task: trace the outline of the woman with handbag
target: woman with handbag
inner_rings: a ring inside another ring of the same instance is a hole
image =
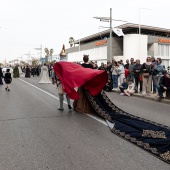
[[[142,73],[143,85],[142,90],[143,90],[142,94],[145,95],[146,95],[150,96],[151,94],[151,88],[152,76],[151,72],[152,74],[152,67],[151,58],[149,57],[147,57],[145,64],[144,62],[141,68]]]
[[[155,64],[153,70],[152,74],[156,89],[158,88],[160,79],[163,75],[162,76],[162,72],[164,69],[163,65],[160,63],[162,63],[162,59],[161,58],[157,58],[156,61],[156,66]]]

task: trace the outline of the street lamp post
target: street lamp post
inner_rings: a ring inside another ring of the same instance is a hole
[[[112,19],[112,8],[110,8],[110,17],[94,17],[92,18],[99,19],[101,20],[99,21],[106,22],[110,22],[110,28],[109,26],[110,32],[110,41],[109,42],[110,54],[108,58],[111,62],[113,56],[111,55],[113,55],[112,52],[112,21],[115,21],[128,22],[126,21],[114,19]]]
[[[33,48],[36,50],[40,50],[40,61],[42,61],[42,56],[43,58],[42,51],[42,44],[40,48]]]
[[[140,52],[140,42],[141,28],[141,10],[150,10],[152,9],[143,8],[139,8],[139,59],[141,57]]]

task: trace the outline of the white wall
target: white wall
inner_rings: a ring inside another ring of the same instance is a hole
[[[83,61],[83,55],[85,54],[89,55],[89,59],[90,61],[93,60],[98,60],[96,61],[103,60],[107,60],[107,46],[103,46],[105,47],[100,47],[91,49],[85,50],[79,52],[69,53],[68,56],[68,61],[81,61],[79,62]]]
[[[123,46],[123,54],[124,58],[123,60],[125,63],[126,59],[134,58],[136,61],[136,59],[140,59],[141,63],[145,62],[146,61],[147,53],[147,48],[148,36],[146,35],[140,35],[139,37],[139,34],[129,34],[125,36],[124,35]]]

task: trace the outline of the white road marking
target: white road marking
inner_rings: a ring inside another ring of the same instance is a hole
[[[23,79],[18,78],[19,80],[37,89],[45,93],[46,94],[47,94],[52,97],[58,100],[59,100],[59,98],[49,93],[44,90],[43,90],[40,88],[32,84],[27,82],[28,81],[21,80]],[[103,124],[107,126],[107,123],[101,119],[98,118],[94,116],[89,114],[84,114],[94,119]],[[65,105],[66,104],[68,103],[64,101]]]

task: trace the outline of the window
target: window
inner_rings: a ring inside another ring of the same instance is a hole
[[[159,56],[164,56],[169,57],[170,55],[169,50],[170,52],[170,45],[164,44],[158,44],[158,52]]]

